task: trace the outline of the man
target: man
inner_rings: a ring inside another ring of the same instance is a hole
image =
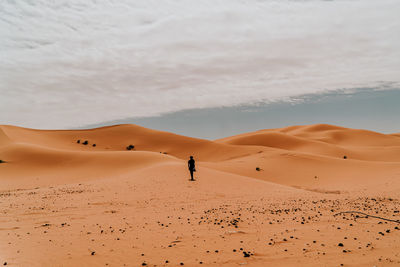
[[[191,181],[194,181],[193,174],[194,171],[195,173],[195,159],[194,161],[193,156],[190,156],[190,160],[188,162],[188,166],[191,176]]]

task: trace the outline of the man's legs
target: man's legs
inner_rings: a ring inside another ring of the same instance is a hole
[[[195,180],[193,178],[193,169],[190,169],[191,179],[191,180]]]

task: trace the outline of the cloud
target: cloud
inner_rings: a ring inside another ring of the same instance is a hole
[[[44,0],[0,1],[0,122],[43,128],[65,128],[136,116],[147,116],[185,109],[226,106],[280,99],[305,94],[345,88],[380,86],[387,83],[398,86],[400,82],[400,3],[396,0],[313,1],[209,0],[186,1],[92,0],[56,1]]]

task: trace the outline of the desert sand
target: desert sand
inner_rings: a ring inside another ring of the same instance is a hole
[[[87,130],[37,130],[5,125],[0,126],[0,222],[0,263],[9,266],[281,266],[400,266],[400,148],[400,133],[384,134],[370,131],[320,124],[263,130],[211,141],[187,137],[132,125],[119,125]],[[190,181],[186,163],[190,155],[194,156],[196,163],[195,182]],[[354,210],[363,213],[340,213]],[[133,144],[134,150],[125,149]]]

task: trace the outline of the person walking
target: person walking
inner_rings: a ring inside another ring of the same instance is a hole
[[[193,172],[197,171],[195,169],[195,159],[194,161],[193,156],[190,156],[190,158],[188,162],[188,168],[190,172],[191,177],[191,181],[194,181],[193,174]]]

